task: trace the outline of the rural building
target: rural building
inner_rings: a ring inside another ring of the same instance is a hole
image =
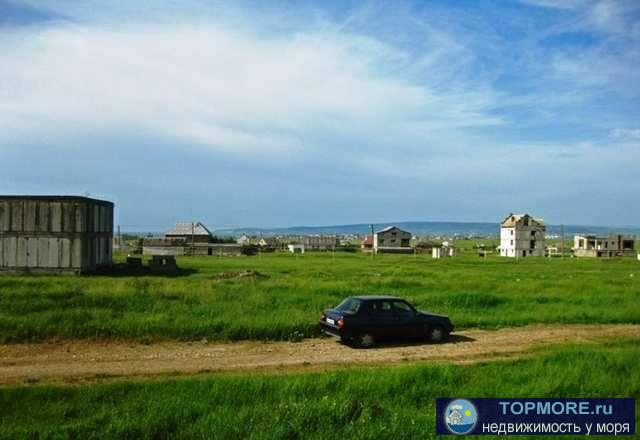
[[[185,249],[187,245],[185,239],[173,239],[159,238],[144,238],[143,241],[142,251],[143,255],[147,255],[170,256],[170,255],[177,256],[185,255],[186,251]]]
[[[215,256],[237,256],[242,254],[242,246],[236,243],[196,243],[193,245],[189,244],[187,252],[190,252],[190,255]]]
[[[545,226],[543,220],[534,218],[528,214],[510,214],[501,222],[500,240],[500,256],[511,257],[545,256]]]
[[[252,239],[248,236],[245,234],[236,239],[237,244],[242,245],[248,245],[252,244]]]
[[[174,228],[164,234],[165,239],[182,239],[189,243],[207,243],[211,242],[213,238],[212,234],[204,224],[200,222],[183,222],[175,224]]]
[[[68,196],[0,196],[0,270],[11,272],[50,273],[80,273],[90,272],[99,267],[112,265],[113,230],[113,202],[84,197]]]
[[[584,235],[578,235],[574,236],[574,241],[573,252],[576,257],[603,257],[626,256],[634,256],[635,238],[631,236],[626,236],[618,234],[613,234],[608,236]]]
[[[164,256],[171,255],[175,256],[186,255],[240,255],[242,246],[236,243],[214,243],[214,237],[207,227],[202,222],[182,222],[175,225],[171,230],[166,232],[163,237],[145,238],[143,241],[143,255],[155,255]]]
[[[563,253],[561,249],[557,246],[547,246],[546,249],[546,256],[551,257],[558,257],[563,255]]]
[[[267,248],[279,249],[283,246],[282,245],[281,241],[276,237],[262,237],[258,242],[259,246]]]
[[[242,245],[234,243],[213,243],[197,242],[193,243],[181,238],[172,239],[162,238],[145,238],[143,241],[143,255],[170,256],[196,255],[205,256],[233,256],[242,254]]]
[[[410,243],[412,236],[411,232],[404,231],[395,226],[390,226],[375,233],[373,237],[373,249],[375,253],[385,252],[406,253],[413,252]]]
[[[304,254],[305,252],[305,246],[302,244],[288,244],[287,247],[288,251],[293,254]]]
[[[373,236],[371,235],[367,235],[361,242],[361,249],[364,251],[372,251],[373,249]]]
[[[432,249],[432,258],[437,259],[449,257],[454,257],[456,253],[455,248],[449,242],[445,242],[439,246],[434,246]]]
[[[339,240],[337,236],[333,235],[307,235],[302,237],[302,243],[307,250],[328,250],[335,249],[335,247],[339,246]]]

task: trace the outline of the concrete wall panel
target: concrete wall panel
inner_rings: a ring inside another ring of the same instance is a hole
[[[37,202],[32,200],[28,200],[24,202],[23,213],[23,232],[32,232],[36,231],[37,209]]]
[[[16,264],[16,266],[23,267],[27,267],[27,239],[23,237],[18,237],[17,240]]]
[[[26,238],[27,244],[27,266],[30,268],[38,268],[38,238],[32,237]]]
[[[5,245],[5,267],[16,267],[17,263],[17,237],[4,237]]]
[[[62,238],[59,240],[60,252],[60,256],[59,267],[64,268],[69,268],[71,265],[71,240],[67,238]]]
[[[72,253],[71,266],[75,268],[82,268],[83,264],[82,263],[82,241],[79,237],[72,240]]]
[[[48,255],[47,262],[45,267],[54,268],[59,267],[61,258],[60,252],[59,239],[57,238],[49,238]]]
[[[85,223],[86,213],[86,204],[77,204],[75,212],[75,232],[84,232],[86,229]]]
[[[8,202],[0,201],[0,233],[2,233],[9,230],[10,222],[10,212],[9,210],[10,206]]]
[[[63,218],[62,211],[62,204],[59,202],[54,202],[50,204],[50,226],[52,232],[62,232],[62,221],[63,223],[62,216]]]
[[[47,232],[50,230],[49,219],[49,214],[50,208],[49,203],[40,201],[38,204],[38,222],[36,230],[40,232]]]
[[[38,245],[37,253],[38,254],[37,261],[37,267],[47,267],[48,263],[49,249],[49,239],[45,237],[37,238],[37,247]]]
[[[23,201],[11,201],[11,226],[10,231],[23,231]]]

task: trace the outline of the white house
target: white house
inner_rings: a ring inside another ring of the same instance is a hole
[[[534,218],[528,214],[510,214],[501,222],[500,241],[500,256],[510,257],[545,256],[545,226],[543,220]]]
[[[287,247],[289,252],[293,254],[304,254],[305,252],[305,246],[302,244],[289,244]]]
[[[455,249],[454,247],[449,245],[445,245],[446,242],[439,246],[434,246],[432,249],[432,258],[437,259],[456,256],[455,255]]]
[[[375,253],[384,252],[406,253],[414,251],[410,246],[410,242],[412,235],[410,232],[404,231],[395,226],[390,226],[375,233],[373,237],[373,249]]]

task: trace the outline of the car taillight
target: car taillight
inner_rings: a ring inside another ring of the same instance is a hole
[[[344,320],[342,317],[338,319],[337,324],[338,328],[342,328],[344,325]]]
[[[326,321],[326,315],[323,313],[321,313],[320,318],[321,321]]]

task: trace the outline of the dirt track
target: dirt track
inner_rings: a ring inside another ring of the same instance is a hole
[[[302,371],[332,368],[348,365],[383,364],[425,360],[439,362],[470,363],[525,356],[532,348],[546,345],[573,342],[592,342],[621,337],[640,339],[640,325],[629,325],[559,326],[514,327],[495,331],[483,330],[458,331],[447,343],[435,345],[422,344],[389,345],[367,350],[349,348],[332,339],[312,339],[297,343],[282,342],[194,343],[169,342],[146,345],[130,342],[63,341],[32,344],[0,345],[0,384],[46,382],[70,382],[104,380],[119,377],[146,377],[165,374],[192,374],[216,371]]]

